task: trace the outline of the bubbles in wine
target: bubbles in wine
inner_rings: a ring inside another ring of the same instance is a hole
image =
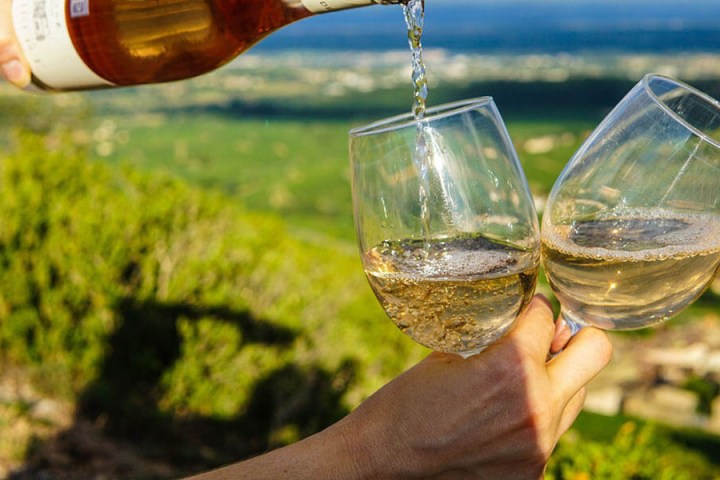
[[[678,212],[661,209],[643,209],[637,208],[600,216],[570,225],[561,225],[543,229],[542,248],[543,262],[548,279],[567,314],[582,322],[608,329],[633,329],[660,323],[676,314],[699,297],[713,279],[720,264],[720,216],[713,214]]]
[[[469,355],[480,351],[508,331],[517,317],[526,307],[533,295],[539,264],[537,253],[493,241],[479,235],[468,235],[432,241],[428,249],[423,248],[423,241],[412,240],[384,242],[364,254],[363,259],[370,284],[389,316],[399,328],[419,343],[435,350]]]

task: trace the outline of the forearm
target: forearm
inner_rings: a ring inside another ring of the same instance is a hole
[[[296,443],[245,461],[195,476],[187,480],[228,480],[232,479],[275,480],[282,479],[305,480],[358,480],[374,478],[371,464],[363,459],[363,453],[359,445],[354,445],[353,437],[346,434],[343,421],[321,432]]]
[[[322,480],[395,480],[460,478],[518,480],[541,479],[549,457],[559,438],[569,427],[580,411],[584,397],[584,385],[610,360],[612,347],[604,333],[591,328],[582,329],[570,343],[554,342],[555,330],[552,313],[547,301],[535,299],[508,334],[481,354],[465,360],[455,355],[434,353],[375,393],[344,419],[320,433],[295,444],[244,462],[198,476],[192,480],[265,479]],[[546,361],[553,342],[560,353]]]

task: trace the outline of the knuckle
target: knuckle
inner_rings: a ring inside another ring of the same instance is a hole
[[[556,431],[560,416],[557,406],[562,402],[553,401],[549,398],[536,402],[528,411],[528,415],[527,419],[530,429],[533,433],[537,452],[540,460],[547,463],[556,445]]]
[[[599,358],[603,360],[604,364],[607,364],[611,360],[613,352],[613,346],[608,336],[605,332],[598,331],[597,350]]]
[[[554,410],[551,405],[551,402],[539,402],[529,410],[529,421],[535,430],[540,433],[546,431],[548,426],[551,422],[551,420],[554,416]]]
[[[607,334],[603,334],[605,353],[608,359],[612,356],[613,350],[613,346]]]
[[[538,460],[544,465],[548,463],[556,446],[556,443],[547,438],[547,440],[539,445],[538,456]]]
[[[555,324],[553,320],[552,313],[549,313],[541,316],[540,326],[543,330],[543,334],[550,337],[553,337],[555,332]]]
[[[537,455],[537,458],[544,463],[548,461],[555,447],[554,435],[552,434],[553,430],[547,415],[542,414],[542,416],[534,418],[533,429],[535,436],[535,443]]]

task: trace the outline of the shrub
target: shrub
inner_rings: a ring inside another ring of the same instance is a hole
[[[24,132],[15,137],[13,147],[0,156],[0,342],[1,360],[28,368],[45,391],[77,401],[81,415],[107,419],[107,429],[141,440],[167,445],[169,437],[183,439],[182,451],[202,451],[198,444],[217,452],[212,462],[254,453],[311,433],[339,418],[380,384],[423,354],[384,318],[364,280],[357,254],[318,240],[313,243],[292,237],[277,217],[247,213],[222,195],[209,193],[161,175],[144,175],[129,169],[114,169],[89,160],[86,152],[60,133],[38,134]]]
[[[682,447],[660,428],[651,424],[639,424],[633,421],[628,421],[621,426],[616,435],[610,442],[601,442],[581,436],[576,431],[572,431],[561,440],[550,461],[545,479],[550,480],[710,480],[720,478],[720,468],[698,452]]]

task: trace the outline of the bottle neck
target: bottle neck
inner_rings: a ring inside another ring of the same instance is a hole
[[[301,0],[304,7],[309,11],[315,13],[324,13],[353,8],[377,4],[396,4],[401,3],[401,0]]]

